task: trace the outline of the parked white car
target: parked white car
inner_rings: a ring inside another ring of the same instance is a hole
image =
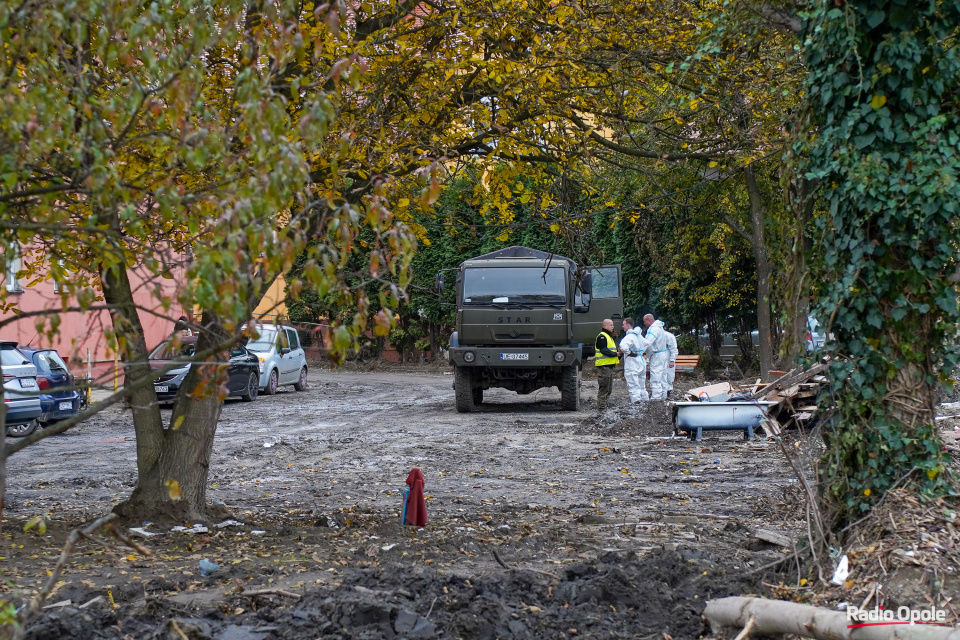
[[[265,395],[274,395],[280,386],[291,385],[298,391],[306,390],[308,372],[305,355],[296,329],[290,326],[270,324],[257,324],[257,336],[251,337],[245,347],[259,359],[260,388]]]
[[[23,437],[31,434],[36,430],[42,411],[38,384],[36,379],[37,369],[17,348],[17,342],[0,341],[0,369],[2,369],[4,392],[4,403],[6,407],[6,436]]]

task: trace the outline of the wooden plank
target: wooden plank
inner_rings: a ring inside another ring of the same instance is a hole
[[[808,380],[825,369],[830,365],[827,361],[814,366],[807,370],[777,380],[755,394],[755,398],[760,398],[767,394],[775,388],[788,388],[792,386]]]
[[[686,394],[689,399],[694,400],[700,400],[700,393],[704,393],[711,398],[725,394],[729,395],[731,391],[731,385],[727,382],[724,382],[691,389]]]
[[[793,547],[793,542],[791,538],[785,535],[770,530],[757,528],[753,532],[754,536],[759,539],[782,547],[791,548]]]

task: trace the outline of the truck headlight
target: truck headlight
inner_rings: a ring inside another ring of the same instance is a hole
[[[555,362],[560,363],[564,362],[565,358],[565,354],[561,351],[558,351],[554,353],[554,358]]]
[[[467,351],[463,353],[463,360],[468,363],[471,363],[475,361],[475,353],[471,351]]]

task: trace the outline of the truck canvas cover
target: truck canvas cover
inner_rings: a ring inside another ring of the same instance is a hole
[[[501,259],[514,258],[533,258],[553,262],[567,262],[575,273],[576,265],[572,259],[556,254],[520,246],[512,246],[506,248],[478,256],[468,261]]]

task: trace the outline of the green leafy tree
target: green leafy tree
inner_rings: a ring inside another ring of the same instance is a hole
[[[955,490],[935,428],[935,391],[957,360],[953,347],[958,319],[957,288],[958,207],[960,202],[960,133],[955,125],[960,117],[960,8],[955,2],[852,1],[842,3],[816,2],[809,6],[805,60],[809,72],[805,89],[810,130],[815,133],[796,142],[805,177],[821,183],[830,213],[821,219],[824,242],[820,317],[834,334],[839,352],[846,356],[832,366],[837,411],[823,431],[826,450],[821,466],[822,495],[839,526],[857,519],[895,485],[908,487],[927,496]]]
[[[132,517],[168,518],[179,521],[204,520],[206,479],[222,399],[227,347],[243,337],[242,327],[271,281],[306,250],[302,280],[292,284],[353,295],[344,275],[364,229],[382,246],[379,261],[368,269],[390,269],[401,287],[411,241],[404,228],[393,224],[382,186],[373,185],[362,202],[334,204],[311,186],[310,173],[318,156],[331,163],[343,145],[327,145],[334,82],[347,82],[353,68],[345,64],[327,73],[332,86],[307,87],[293,96],[277,75],[295,61],[309,58],[308,43],[286,4],[182,2],[149,7],[112,0],[93,0],[82,3],[24,3],[0,6],[0,80],[7,91],[0,120],[0,226],[4,247],[25,246],[24,274],[37,279],[52,271],[62,283],[62,305],[42,318],[50,336],[57,331],[59,311],[108,309],[112,320],[106,337],[124,362],[124,393],[132,406],[137,439],[138,485],[119,511]],[[160,281],[179,261],[187,274],[175,296],[153,288],[155,306],[164,310],[201,308],[197,356],[169,424],[164,425],[157,403],[139,314],[157,311],[138,307],[131,288],[131,269]],[[354,297],[357,313],[335,331],[335,348],[344,352],[367,325],[363,292]],[[7,446],[0,438],[4,457],[73,425],[90,412]],[[397,297],[386,291],[383,304],[397,303]],[[3,298],[4,309],[13,309],[16,302]]]

